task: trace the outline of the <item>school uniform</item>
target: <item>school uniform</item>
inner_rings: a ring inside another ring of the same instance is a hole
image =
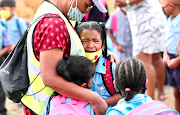
[[[113,30],[113,31],[113,35],[118,43],[123,46],[125,50],[123,51],[125,52],[121,52],[116,48],[118,47],[114,44],[113,43],[114,47],[113,52],[117,57],[120,60],[122,60],[128,57],[132,57],[132,40],[131,31],[129,23],[127,16],[123,14],[123,13],[120,9],[119,7],[118,7],[115,12],[117,16],[117,32],[114,30],[113,25],[114,24],[115,24],[112,14],[106,23],[106,28],[112,30]]]
[[[165,44],[168,54],[170,57],[170,59],[176,58],[177,57],[176,52],[176,48],[178,41],[180,38],[180,13],[173,19],[175,20],[172,20],[172,16],[169,17],[167,21],[166,28],[166,35]],[[168,84],[171,86],[175,87],[177,86],[180,90],[180,65],[175,69],[170,69],[170,68],[166,66],[167,72]]]
[[[95,72],[94,79],[91,86],[91,90],[95,92],[104,99],[111,97],[111,96],[106,89],[106,88],[103,82],[102,78],[102,74],[106,74],[106,61],[105,56],[104,58],[102,54],[99,58],[98,62],[96,66]],[[115,69],[116,65],[113,61],[112,65],[113,77],[114,79],[115,77]],[[113,105],[109,106],[109,107],[113,107],[111,106]],[[118,92],[117,90],[116,92]]]
[[[117,104],[118,105],[112,108],[116,108],[114,109],[109,112],[106,113],[109,113],[105,115],[125,115],[129,113],[132,109],[143,104],[153,101],[151,97],[147,96],[144,96],[144,94],[136,94],[131,100],[127,101],[126,102],[124,98],[119,100]]]
[[[20,38],[23,34],[27,28],[27,24],[25,20],[21,18],[19,18],[15,13],[12,18],[8,21],[7,22],[7,29],[8,35],[12,43],[12,44],[16,44],[18,42]]]

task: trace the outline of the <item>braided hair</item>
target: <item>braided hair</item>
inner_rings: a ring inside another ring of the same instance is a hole
[[[115,77],[116,85],[119,90],[121,94],[125,99],[127,101],[131,100],[135,94],[141,90],[145,87],[146,76],[146,72],[145,68],[143,64],[139,59],[132,57],[128,58],[127,58],[119,62],[116,67],[115,73]],[[124,90],[127,89],[129,90]]]
[[[99,33],[100,33],[102,41],[102,47],[104,43],[104,48],[102,53],[104,57],[107,57],[107,47],[106,32],[105,23],[103,22],[90,21],[88,22],[80,22],[76,23],[75,28],[77,33],[80,38],[81,38],[80,33],[81,35],[81,32],[88,29],[95,30]]]

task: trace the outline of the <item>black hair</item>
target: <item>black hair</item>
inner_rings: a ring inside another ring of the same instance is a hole
[[[6,6],[11,7],[15,7],[16,5],[15,1],[13,0],[2,0],[0,3],[0,7],[5,7]]]
[[[79,37],[80,37],[81,32],[87,29],[90,29],[95,30],[100,33],[102,41],[102,46],[104,44],[105,45],[103,51],[103,56],[106,57],[107,57],[107,47],[106,32],[105,23],[103,22],[90,21],[88,22],[77,22],[75,26],[76,31]]]
[[[135,94],[144,88],[145,80],[146,82],[146,71],[144,66],[142,62],[138,59],[134,57],[130,57],[123,60],[118,63],[115,70],[115,77],[116,85],[122,95],[125,99],[127,101],[131,100]],[[128,88],[131,90],[129,91],[125,91],[126,88]]]
[[[68,56],[65,60],[63,59],[59,61],[56,68],[57,72],[58,75],[62,77],[68,81],[73,82],[78,85],[81,85],[83,83],[88,83],[91,78],[93,78],[95,71],[95,69],[93,63],[87,58],[83,56]]]

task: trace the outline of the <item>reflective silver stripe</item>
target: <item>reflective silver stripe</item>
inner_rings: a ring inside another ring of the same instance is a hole
[[[41,77],[41,74],[39,74],[40,73],[40,68],[39,67],[32,64],[28,64],[28,71],[30,74],[38,75],[39,77]],[[39,75],[38,75],[39,74]]]
[[[40,102],[45,103],[50,96],[51,95],[47,95],[40,92],[35,92],[32,87],[33,86],[30,86],[26,94],[26,96],[31,96],[35,98],[36,100],[36,101]],[[28,93],[28,94],[27,95],[27,93]],[[34,96],[34,94],[35,94],[35,95]]]

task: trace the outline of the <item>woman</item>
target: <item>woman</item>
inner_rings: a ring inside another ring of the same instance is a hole
[[[164,29],[165,21],[162,16],[158,10],[158,8],[154,7],[156,3],[152,3],[155,1],[151,0],[115,0],[115,4],[120,7],[124,7],[122,8],[127,11],[127,15],[129,20],[131,29],[133,44],[133,56],[135,56],[143,62],[145,66],[147,73],[147,77],[149,81],[148,84],[147,94],[152,98],[154,99],[155,83],[157,80],[158,91],[159,95],[159,99],[161,100],[166,98],[166,96],[164,92],[164,88],[163,88],[165,76],[164,67],[162,59],[160,53],[164,51]]]
[[[93,5],[96,5],[98,9],[102,12],[106,12],[106,10],[100,2],[99,0],[45,0],[38,9],[32,20],[31,24],[33,23],[28,33],[27,43],[28,59],[28,70],[30,82],[30,86],[26,94],[21,100],[24,106],[25,104],[24,111],[25,115],[40,114],[45,103],[49,98],[54,91],[54,90],[59,93],[67,97],[80,100],[89,102],[92,106],[97,115],[104,115],[107,109],[107,105],[105,101],[99,96],[95,93],[72,83],[67,81],[58,75],[56,71],[56,65],[60,59],[64,59],[68,56],[72,54],[73,55],[77,55],[86,56],[82,45],[78,37],[70,23],[69,20],[80,21],[83,17],[85,13],[89,13],[90,9],[92,9]],[[39,19],[41,21],[36,21]]]

